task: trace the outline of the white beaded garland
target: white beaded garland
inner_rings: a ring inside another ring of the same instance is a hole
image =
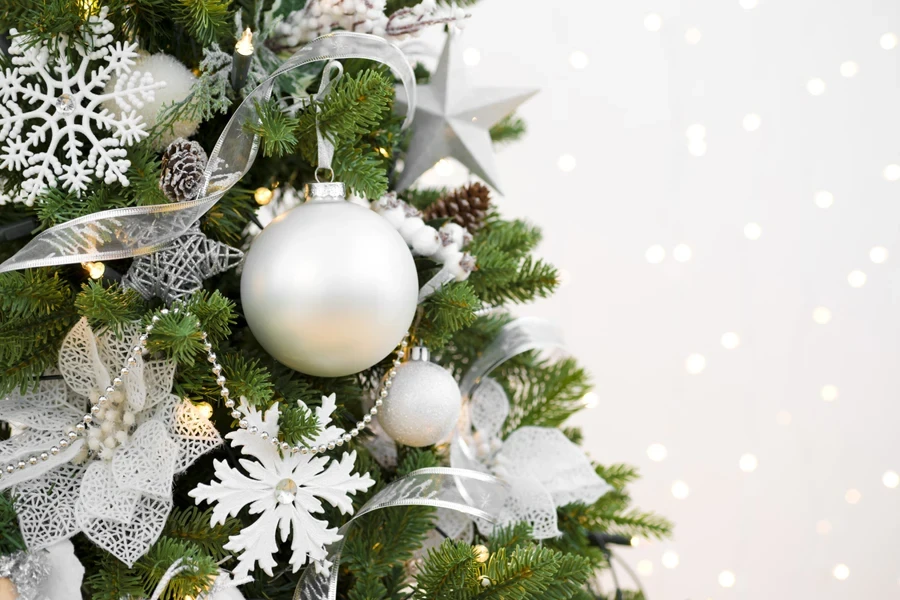
[[[107,395],[100,395],[87,414],[59,440],[56,446],[51,447],[50,454],[55,455],[69,446],[71,442],[88,433],[88,447],[95,451],[104,446],[110,450],[127,439],[127,431],[107,432],[113,435],[99,437],[101,430],[111,427],[110,421],[104,419],[101,426],[97,428],[94,418],[109,400],[108,395],[118,392],[124,381],[122,377],[115,377],[107,388]],[[355,438],[367,427],[378,410],[381,400],[377,402],[353,429],[339,437],[315,447],[288,444],[279,440],[276,436],[271,438],[271,443],[286,452],[305,454],[323,453]],[[211,364],[211,370],[216,377],[216,381],[227,408],[233,408],[236,404],[229,396],[230,392],[225,385],[226,379],[221,375],[222,369],[210,344],[206,342],[207,359]],[[143,343],[132,348],[127,363],[133,366],[137,363],[137,356],[147,353],[146,340],[161,316],[154,314],[145,328],[145,333],[141,337]],[[0,472],[11,474],[49,458],[46,451],[5,466]],[[231,413],[233,418],[238,419],[238,426],[252,434],[260,435],[261,439],[270,438],[266,432],[260,433],[257,427],[251,426],[243,414],[236,410]],[[396,351],[396,358],[393,364],[398,364],[404,355],[408,344],[408,336],[404,336]],[[391,369],[386,376],[381,392],[381,397],[385,397],[397,370]],[[123,377],[130,372],[126,366],[119,371]],[[170,313],[169,309],[163,308],[159,312],[162,316]],[[122,418],[125,422],[129,414],[134,421],[134,416],[129,413],[123,413]],[[208,336],[207,332],[201,331],[201,339],[206,340]],[[177,314],[180,312],[180,307],[176,306],[170,312]],[[198,329],[202,326],[198,320],[195,325]]]

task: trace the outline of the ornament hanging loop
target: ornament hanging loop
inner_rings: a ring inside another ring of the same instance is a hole
[[[332,140],[323,134],[320,126],[318,116],[322,109],[321,104],[331,91],[334,85],[339,81],[343,74],[343,67],[340,62],[333,60],[327,63],[323,71],[319,89],[314,98],[316,117],[316,129],[318,153],[318,161],[315,173],[316,181],[321,183],[319,176],[319,170],[328,170],[331,175],[330,181],[334,181],[334,173],[331,167],[335,150]]]

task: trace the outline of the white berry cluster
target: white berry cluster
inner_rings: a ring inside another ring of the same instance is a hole
[[[463,9],[457,6],[446,8],[439,7],[436,0],[423,0],[414,6],[401,9],[389,16],[385,14],[386,0],[310,0],[304,9],[291,13],[286,20],[276,26],[274,38],[278,45],[288,47],[298,46],[337,29],[371,34],[388,38],[401,39],[417,32],[428,25],[446,23],[460,24],[468,16]]]
[[[445,223],[439,230],[425,224],[420,211],[399,199],[393,191],[372,204],[372,208],[387,220],[401,235],[416,254],[430,258],[443,265],[459,281],[466,280],[476,265],[476,258],[470,254],[463,252],[463,248],[472,240],[472,235],[464,228],[453,222]]]
[[[111,460],[117,447],[128,441],[129,434],[136,422],[136,416],[127,406],[125,393],[117,389],[116,391],[107,394],[109,402],[100,406],[99,410],[94,417],[95,426],[88,429],[87,446],[90,451],[98,454],[103,460]],[[100,393],[94,392],[92,399],[92,404],[96,404]]]

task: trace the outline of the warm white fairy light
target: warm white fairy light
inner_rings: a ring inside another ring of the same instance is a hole
[[[840,68],[840,74],[847,78],[851,78],[857,75],[859,71],[859,64],[852,60],[848,60],[841,63]]]
[[[570,154],[564,154],[559,157],[557,161],[557,165],[560,170],[564,172],[569,172],[573,171],[576,167],[576,160],[574,156]]]
[[[673,250],[673,258],[678,262],[686,262],[690,260],[692,256],[692,252],[691,248],[686,244],[682,243],[675,246]]]
[[[894,489],[900,486],[900,474],[892,470],[887,470],[882,476],[882,482],[887,488]]]
[[[646,577],[652,575],[653,571],[653,563],[649,560],[645,559],[638,562],[636,568],[637,572],[642,576]]]
[[[661,562],[664,567],[668,569],[674,569],[679,565],[680,561],[679,555],[675,552],[670,550],[665,552],[664,552],[661,558]]]
[[[719,585],[725,588],[731,588],[735,585],[736,581],[736,577],[733,572],[727,570],[723,570],[718,576],[718,581]]]
[[[673,483],[671,487],[671,492],[674,498],[681,500],[686,499],[690,493],[690,489],[687,483],[683,481],[679,480]]]
[[[834,201],[834,197],[832,193],[826,190],[818,190],[814,195],[814,201],[817,207],[824,209],[828,209],[833,205]]]
[[[745,225],[743,231],[745,238],[751,241],[755,241],[761,238],[762,231],[761,226],[756,223],[752,222]]]
[[[93,279],[98,279],[102,278],[105,272],[105,264],[99,260],[95,262],[88,262],[82,263],[83,266],[88,273],[89,277]]]
[[[832,314],[830,310],[826,307],[819,306],[821,307],[817,307],[813,310],[812,317],[815,323],[822,325],[828,324],[832,319]]]
[[[707,144],[705,140],[701,138],[694,138],[689,140],[688,145],[688,150],[691,155],[695,157],[701,157],[705,155],[707,150]]]
[[[730,350],[736,349],[740,344],[740,338],[738,334],[734,332],[725,332],[721,337],[721,344],[725,349]]]
[[[839,395],[839,391],[836,385],[828,384],[823,386],[820,391],[820,395],[823,401],[832,402],[837,399]]]
[[[895,182],[900,180],[900,164],[893,163],[885,166],[883,170],[883,175],[884,179],[891,182]]]
[[[208,419],[212,418],[213,412],[213,408],[208,402],[202,402],[195,405],[198,413],[201,417]]]
[[[832,573],[835,578],[840,581],[846,580],[849,577],[850,573],[849,569],[846,565],[841,563],[836,565],[833,570]]]
[[[758,460],[756,456],[750,453],[745,453],[740,457],[739,462],[739,468],[744,472],[749,473],[755,471],[758,466]]]
[[[645,252],[645,257],[648,263],[655,264],[661,263],[665,259],[666,253],[665,249],[659,244],[651,245]]]
[[[879,42],[881,47],[886,50],[891,50],[897,47],[898,43],[898,36],[892,32],[888,32],[883,34],[880,38]]]
[[[480,63],[481,57],[480,51],[477,48],[471,47],[464,50],[463,55],[463,61],[466,65],[471,66],[476,66]]]
[[[569,59],[570,64],[573,68],[581,70],[587,67],[589,62],[588,56],[585,52],[578,50],[571,52]]]
[[[852,488],[845,493],[845,501],[850,504],[854,505],[859,503],[863,495],[856,489]]]
[[[742,8],[746,10],[752,10],[758,6],[758,0],[739,0],[739,3]]]
[[[599,403],[599,395],[595,392],[587,392],[582,398],[582,403],[584,407],[588,409],[595,408]]]
[[[852,270],[848,275],[847,279],[850,286],[854,288],[860,288],[864,286],[867,280],[867,275],[863,271],[857,270]]]
[[[815,528],[816,532],[820,535],[828,535],[832,530],[832,524],[826,518],[821,520],[817,521]]]
[[[871,248],[869,252],[869,257],[872,262],[876,264],[883,264],[887,260],[889,255],[889,251],[883,246],[876,246]]]
[[[434,170],[437,175],[441,177],[447,177],[453,174],[454,168],[452,162],[446,159],[440,159],[434,166]]]
[[[792,416],[790,412],[785,410],[780,410],[776,415],[776,424],[780,426],[785,427],[790,425],[792,421]]]
[[[706,129],[704,125],[698,123],[694,123],[687,127],[685,132],[685,136],[690,140],[701,139],[705,138],[706,133]]]
[[[666,447],[662,444],[658,443],[654,443],[649,446],[647,450],[647,454],[650,459],[655,462],[660,462],[666,459],[667,455],[667,451]]]
[[[644,26],[647,30],[652,32],[656,32],[660,30],[662,26],[662,19],[660,15],[656,13],[650,13],[645,17],[644,22]]]
[[[695,45],[699,43],[702,38],[702,34],[700,30],[694,27],[693,27],[686,30],[685,35],[685,41],[690,45]]]
[[[692,375],[696,375],[702,373],[706,366],[706,360],[704,356],[697,353],[689,355],[685,361],[685,368],[688,373]]]
[[[819,96],[823,94],[825,90],[825,82],[820,78],[812,78],[807,81],[806,88],[809,93],[814,96]]]
[[[760,128],[761,124],[761,117],[755,113],[751,113],[744,116],[742,124],[745,131],[750,132],[756,131]]]

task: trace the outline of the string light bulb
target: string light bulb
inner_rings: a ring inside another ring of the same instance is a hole
[[[236,43],[232,59],[233,59],[231,75],[231,80],[232,88],[236,91],[240,90],[246,83],[251,65],[254,48],[252,42],[253,35],[250,28],[246,28],[241,37]]]
[[[95,262],[89,262],[83,263],[83,266],[88,273],[91,279],[100,279],[104,275],[105,271],[105,264],[99,260]]]
[[[273,199],[274,193],[272,190],[266,187],[258,187],[254,192],[254,199],[258,205],[263,206],[268,205],[271,201]]]
[[[475,554],[475,558],[476,562],[481,563],[485,563],[489,559],[490,553],[488,548],[484,545],[479,544],[474,546],[473,550]]]
[[[213,408],[208,402],[202,402],[195,405],[198,412],[201,417],[208,419],[212,418],[213,412]]]

